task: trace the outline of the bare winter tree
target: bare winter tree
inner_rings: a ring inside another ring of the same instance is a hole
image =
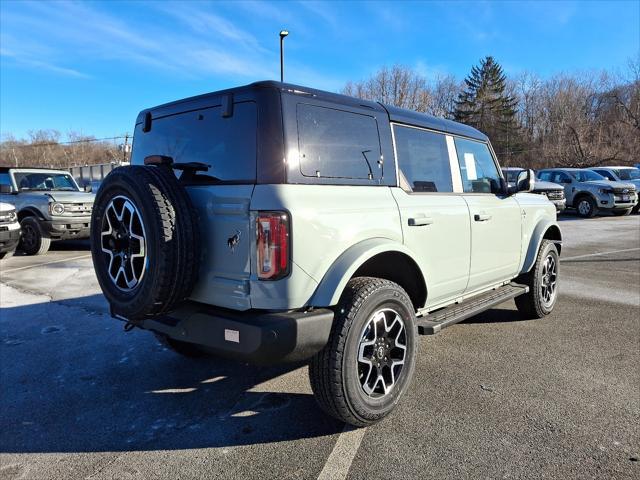
[[[426,79],[407,67],[395,64],[392,68],[383,67],[369,79],[354,83],[349,81],[343,90],[344,94],[370,100],[379,101],[386,104],[422,112],[426,111],[430,102],[430,92],[427,87]]]
[[[54,130],[36,130],[28,132],[28,139],[17,139],[12,135],[7,135],[0,144],[0,166],[25,167],[29,166],[55,168],[66,168],[77,165],[87,165],[113,162],[122,159],[122,154],[118,148],[118,138],[110,141],[98,140],[94,137],[72,132],[67,133],[67,142],[60,142],[61,134]]]
[[[626,74],[594,73],[560,74],[544,80],[529,71],[506,80],[505,95],[515,100],[515,118],[518,148],[500,156],[502,164],[534,168],[554,166],[591,166],[609,163],[632,164],[640,161],[640,60],[630,61]],[[424,112],[451,119],[463,86],[454,76],[448,76],[429,81],[407,67],[395,66],[380,70],[367,80],[347,84],[343,91],[345,94]],[[505,139],[491,138],[496,145]]]

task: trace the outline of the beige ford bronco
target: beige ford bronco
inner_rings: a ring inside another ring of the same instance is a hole
[[[522,171],[513,187],[507,185],[487,137],[476,129],[454,122],[377,103],[278,82],[261,82],[182,100],[141,111],[136,121],[131,166],[117,168],[105,179],[97,195],[91,221],[92,253],[98,280],[116,318],[126,321],[126,329],[136,327],[153,332],[167,345],[186,356],[205,353],[258,363],[308,360],[311,385],[320,406],[331,416],[360,427],[386,417],[405,393],[413,376],[419,335],[431,335],[513,297],[522,316],[535,319],[551,313],[557,300],[561,235],[554,205],[533,191],[535,179],[532,171]]]

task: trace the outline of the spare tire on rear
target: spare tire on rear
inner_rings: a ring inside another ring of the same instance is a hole
[[[111,307],[112,313],[133,321],[169,312],[181,301],[188,297],[197,279],[199,256],[199,238],[195,210],[186,191],[169,168],[164,166],[125,166],[114,169],[103,182],[95,199],[91,222],[91,246],[93,261],[98,281]]]

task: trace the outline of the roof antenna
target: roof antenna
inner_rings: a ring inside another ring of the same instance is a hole
[[[281,30],[279,34],[280,40],[280,81],[283,82],[284,80],[284,52],[283,48],[284,38],[289,34],[288,30]]]

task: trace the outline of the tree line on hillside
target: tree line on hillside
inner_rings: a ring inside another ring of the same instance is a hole
[[[61,142],[61,133],[56,130],[36,130],[28,132],[28,139],[17,139],[11,135],[6,136],[0,144],[0,166],[11,167],[36,167],[59,168],[118,162],[125,158],[121,146],[125,140],[125,136],[106,139],[99,139],[74,132],[67,133],[67,141]],[[130,138],[126,139],[130,143]]]
[[[462,83],[452,75],[440,76],[431,82],[411,68],[401,66],[385,67],[366,80],[347,83],[341,93],[456,120],[477,128],[488,135],[502,165],[535,168],[558,166],[582,167],[609,164],[632,164],[640,162],[640,61],[631,61],[624,75],[614,75],[608,72],[579,74],[560,74],[544,79],[534,74],[525,73],[509,78],[494,58],[486,57],[478,63]],[[41,166],[62,168],[71,166],[116,162],[125,158],[121,147],[124,137],[102,140],[72,132],[67,135],[69,142],[60,142],[60,132],[53,130],[30,131],[27,140],[6,136],[0,144],[0,166]]]
[[[582,74],[559,74],[546,79],[527,72],[509,79],[495,59],[489,56],[481,60],[461,83],[452,75],[440,76],[431,82],[412,69],[402,66],[384,67],[365,81],[347,83],[342,93],[455,120],[473,126],[488,135],[502,165],[540,168],[553,166],[584,167],[608,164],[632,164],[640,162],[640,61],[630,62],[626,74],[615,76],[607,72]]]

